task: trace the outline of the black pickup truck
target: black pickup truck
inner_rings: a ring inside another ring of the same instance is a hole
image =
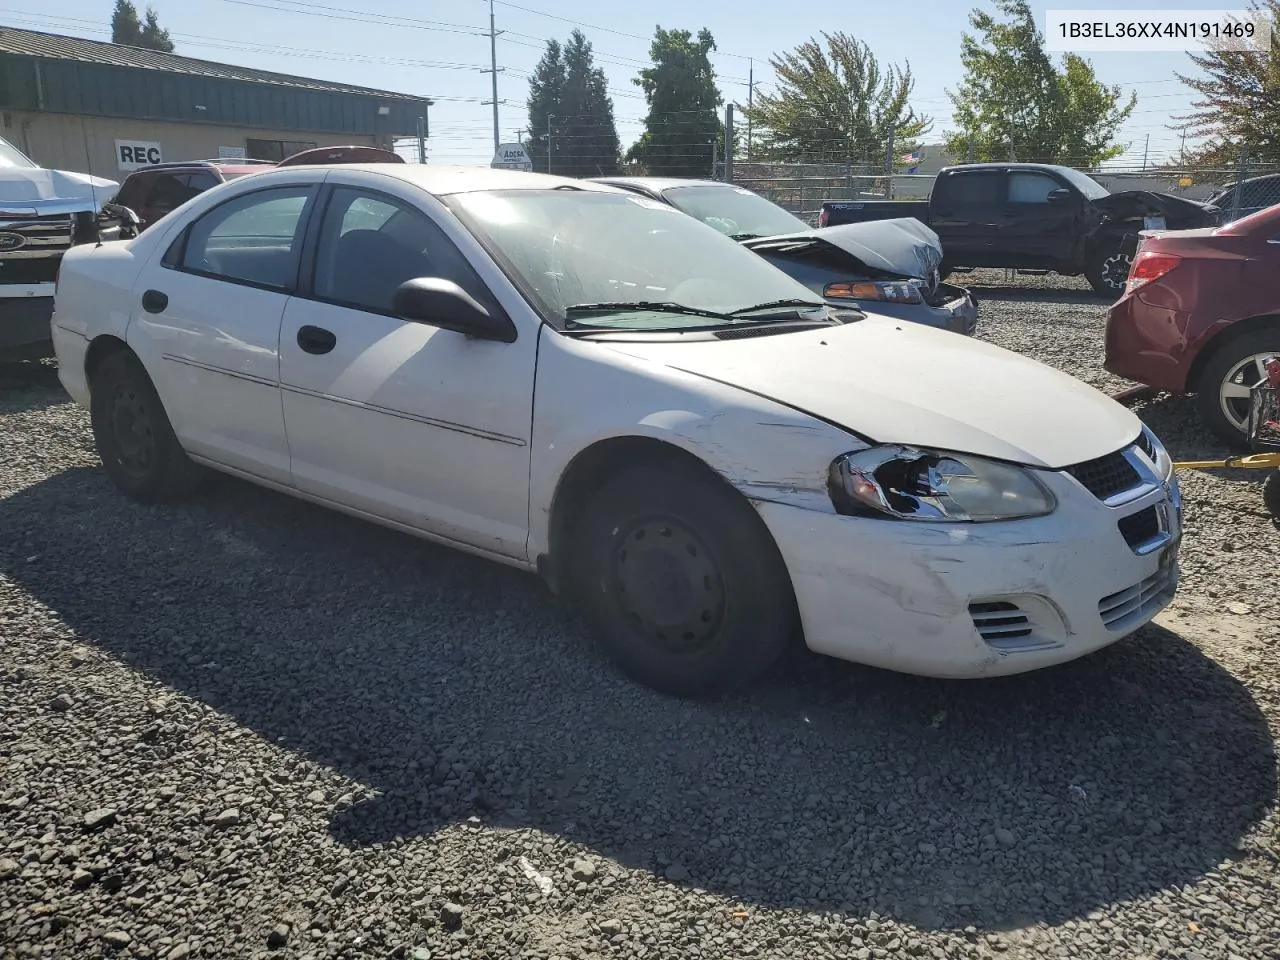
[[[939,172],[928,200],[898,201],[828,201],[821,206],[820,227],[910,216],[930,226],[943,241],[943,275],[982,267],[1007,268],[1022,272],[1085,275],[1097,293],[1115,300],[1122,294],[1140,231],[1209,227],[1221,224],[1223,211],[1217,206],[1162,193],[1132,190],[1113,194],[1085,174],[1064,166],[1023,163],[987,163],[950,166]]]

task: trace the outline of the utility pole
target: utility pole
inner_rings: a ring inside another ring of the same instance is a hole
[[[734,104],[728,103],[725,109],[724,152],[724,182],[729,183],[733,182],[733,172],[732,168],[733,160],[734,118]]]
[[[1187,129],[1184,125],[1184,127],[1181,134],[1180,155],[1180,164],[1185,164],[1185,144]]]
[[[525,131],[523,127],[516,130],[516,136],[517,142],[523,146],[523,135]]]
[[[754,63],[753,59],[749,59],[748,98],[747,129],[746,160],[750,161],[752,156],[752,146],[753,142],[752,127],[753,97],[754,99]]]
[[[1149,148],[1150,135],[1149,131],[1146,135],[1146,139],[1144,147],[1144,151],[1142,168],[1144,172],[1147,167]]]
[[[551,175],[552,169],[552,125],[553,115],[549,114],[547,118],[547,173]]]
[[[500,142],[499,121],[498,76],[499,68],[497,67],[496,46],[496,38],[500,32],[496,30],[494,7],[494,0],[489,0],[490,15],[491,67],[490,71],[492,80],[493,137],[494,152],[496,156]]]

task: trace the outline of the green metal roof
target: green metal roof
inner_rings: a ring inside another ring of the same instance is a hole
[[[0,52],[52,60],[72,61],[169,73],[271,85],[296,89],[377,97],[381,99],[417,101],[423,99],[411,95],[235,66],[147,49],[76,37],[17,29],[0,25]]]

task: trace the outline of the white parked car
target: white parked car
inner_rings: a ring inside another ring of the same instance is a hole
[[[1132,633],[1170,601],[1176,586],[1181,508],[1168,454],[1132,413],[1074,378],[997,347],[884,317],[833,314],[811,292],[716,230],[666,205],[600,185],[519,172],[407,165],[284,168],[224,184],[193,199],[134,240],[71,250],[63,259],[52,324],[62,383],[88,409],[105,470],[136,501],[173,499],[192,489],[206,466],[531,571],[574,598],[609,652],[630,676],[675,695],[714,694],[762,674],[796,636],[820,654],[945,679],[1018,673],[1077,658]]]

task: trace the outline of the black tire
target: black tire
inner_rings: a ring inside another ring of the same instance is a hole
[[[688,698],[720,696],[755,679],[771,667],[797,634],[798,620],[790,579],[780,553],[760,518],[738,494],[698,468],[678,463],[633,467],[609,479],[589,497],[571,535],[569,564],[572,596],[609,656],[629,677],[663,693]]]
[[[1116,241],[1103,241],[1089,256],[1085,271],[1086,278],[1096,293],[1113,301],[1118,300],[1123,294],[1134,254],[1132,245]]]
[[[109,477],[129,498],[142,503],[174,502],[197,491],[207,472],[191,461],[180,446],[155,388],[143,365],[132,353],[122,350],[104,359],[92,378],[90,403],[91,423],[97,450]]]
[[[1262,380],[1263,372],[1259,368],[1250,373],[1241,367],[1247,367],[1250,358],[1268,355],[1280,355],[1280,327],[1269,327],[1239,336],[1213,350],[1201,371],[1195,387],[1197,407],[1202,421],[1221,440],[1233,448],[1246,449],[1248,445],[1247,428],[1248,399],[1244,397],[1224,398],[1223,391],[1229,381],[1235,383],[1237,388],[1254,385]]]
[[[1280,525],[1280,469],[1270,472],[1263,483],[1263,500],[1264,506],[1276,523]]]

